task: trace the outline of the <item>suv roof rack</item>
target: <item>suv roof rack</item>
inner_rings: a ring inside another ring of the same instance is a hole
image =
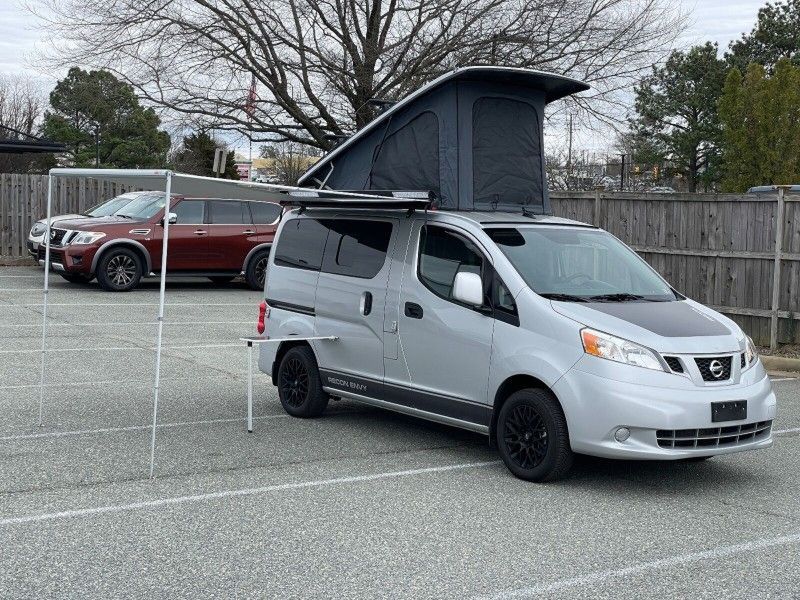
[[[288,198],[279,202],[285,206],[295,206],[303,209],[311,207],[397,209],[428,209],[434,206],[435,194],[429,191],[381,190],[360,190],[356,191],[322,190],[310,189],[306,190],[293,190],[288,194]]]

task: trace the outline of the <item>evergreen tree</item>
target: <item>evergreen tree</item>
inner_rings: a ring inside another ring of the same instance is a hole
[[[663,67],[654,67],[651,75],[647,77],[635,88],[637,117],[633,120],[634,145],[641,153],[636,159],[651,162],[670,162],[674,171],[687,179],[689,192],[695,192],[699,182],[707,187],[716,180],[719,132],[717,104],[725,82],[726,63],[717,58],[717,45],[709,42],[701,46],[695,46],[684,52],[674,50]]]
[[[749,34],[742,35],[741,39],[731,43],[726,58],[731,66],[735,66],[743,73],[751,63],[759,63],[771,72],[781,58],[787,58],[800,66],[800,0],[787,0],[783,2],[768,3],[759,10],[756,25]]]
[[[205,131],[200,131],[184,137],[181,147],[175,154],[172,161],[176,170],[183,173],[213,177],[214,174],[212,170],[216,148],[226,149],[224,145],[219,143]],[[227,155],[225,170],[221,176],[222,178],[239,180],[239,176],[235,166],[234,152],[230,150]]]
[[[719,106],[723,137],[723,189],[731,192],[744,191],[750,187],[758,185],[792,184],[800,182],[800,67],[794,66],[788,58],[777,61],[772,76],[767,76],[766,70],[759,64],[750,64],[744,77],[735,67],[728,76]]]
[[[166,160],[166,154],[171,140],[167,133],[159,130],[160,120],[153,109],[142,107],[131,86],[120,81],[109,72],[101,70],[88,72],[73,66],[64,79],[59,81],[50,95],[51,109],[44,114],[43,132],[45,137],[66,144],[74,166],[81,167],[94,166],[124,168],[162,167]]]

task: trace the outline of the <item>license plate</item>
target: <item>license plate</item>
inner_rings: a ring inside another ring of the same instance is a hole
[[[711,403],[711,417],[712,422],[718,422],[742,420],[747,419],[747,401],[725,401],[723,402],[715,402]]]

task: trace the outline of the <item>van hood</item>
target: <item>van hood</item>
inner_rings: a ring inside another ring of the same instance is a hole
[[[726,317],[696,302],[687,299],[664,302],[620,302],[586,303],[551,301],[553,309],[560,314],[589,327],[644,345],[660,352],[687,353],[737,352],[744,349],[744,335],[738,325]]]

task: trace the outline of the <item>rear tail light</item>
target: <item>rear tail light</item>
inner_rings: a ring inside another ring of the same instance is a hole
[[[269,312],[269,308],[266,301],[262,301],[259,306],[259,315],[257,325],[257,330],[259,334],[264,334],[265,330],[265,319],[268,318]]]

